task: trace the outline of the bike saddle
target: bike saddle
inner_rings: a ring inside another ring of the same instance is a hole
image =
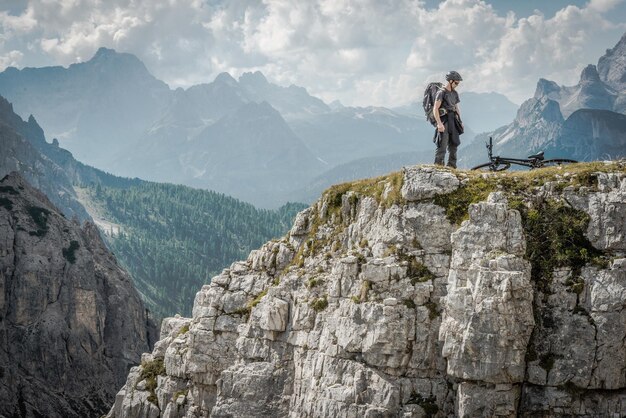
[[[544,158],[544,151],[542,151],[538,153],[527,157],[529,159],[534,159],[543,160]]]

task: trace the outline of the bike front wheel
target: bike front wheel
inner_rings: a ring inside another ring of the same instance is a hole
[[[510,168],[511,163],[506,163],[502,162],[497,164],[489,163],[482,164],[471,168],[471,170],[492,171],[504,171]]]
[[[550,160],[545,160],[541,163],[540,167],[553,167],[576,163],[579,161],[568,159],[548,159]]]

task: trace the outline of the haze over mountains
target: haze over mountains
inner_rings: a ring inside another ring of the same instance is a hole
[[[261,210],[228,196],[210,191],[114,176],[76,161],[70,152],[60,147],[58,142],[48,143],[42,129],[32,116],[26,122],[13,112],[12,104],[0,97],[0,177],[15,171],[46,195],[67,218],[79,221],[92,220],[97,224],[108,244],[119,260],[130,273],[143,300],[157,319],[179,313],[188,314],[195,294],[200,287],[232,261],[243,257],[253,248],[287,230],[295,214],[304,207],[300,204],[286,205],[276,211]]]
[[[27,68],[20,70],[9,68],[0,74],[0,93],[13,103],[17,113],[25,117],[32,113],[51,139],[55,138],[80,161],[119,175],[179,183],[222,192],[264,207],[276,207],[285,202],[304,196],[324,178],[322,188],[339,181],[354,179],[353,173],[369,176],[379,174],[368,170],[368,165],[379,166],[378,158],[398,170],[405,162],[392,157],[410,153],[415,157],[413,164],[432,160],[432,127],[424,120],[420,106],[407,106],[393,110],[379,107],[346,107],[336,103],[328,105],[299,86],[281,87],[269,82],[260,72],[243,74],[238,80],[224,72],[212,82],[174,90],[152,76],[140,60],[132,55],[101,48],[90,61],[67,67]],[[499,101],[514,106],[500,95],[467,95],[486,105]],[[491,129],[498,126],[498,118],[486,124]],[[486,127],[484,122],[476,125],[482,130]]]
[[[626,151],[626,33],[616,45],[600,58],[597,65],[588,65],[582,71],[578,84],[573,86],[562,86],[553,81],[542,79],[538,81],[534,96],[522,104],[513,122],[492,132],[478,137],[481,142],[489,136],[493,136],[495,154],[521,158],[544,149],[548,158],[570,158],[582,161],[625,158]],[[461,150],[461,162],[466,168],[486,161],[486,154],[483,147],[470,145]]]

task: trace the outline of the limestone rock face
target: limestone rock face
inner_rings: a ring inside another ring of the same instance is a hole
[[[612,172],[590,172],[581,181],[578,174],[560,173],[545,183],[533,182],[518,196],[497,185],[487,187],[492,178],[424,166],[403,169],[401,186],[391,176],[338,194],[330,188],[316,204],[299,214],[289,235],[253,251],[247,260],[232,264],[197,293],[192,318],[172,318],[165,321],[153,353],[144,355],[144,365],[132,370],[108,417],[334,417],[621,416],[626,414],[626,320],[624,311],[626,292],[625,208],[626,171],[618,164]],[[535,241],[530,241],[526,224],[537,218],[533,205],[546,199],[590,218],[583,234],[604,263],[587,261],[581,265],[554,265],[545,278],[536,272]],[[465,201],[466,219],[451,214]],[[490,192],[468,200],[468,192],[486,188]],[[149,372],[156,363],[165,365],[150,382]]]
[[[0,416],[49,417],[74,417],[97,416],[108,410],[131,365],[137,364],[156,333],[151,327],[145,310],[127,273],[121,269],[101,240],[95,225],[88,223],[82,228],[64,218],[45,196],[30,186],[18,174],[10,174],[0,181]]]

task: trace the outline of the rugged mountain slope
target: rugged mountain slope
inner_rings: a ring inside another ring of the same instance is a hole
[[[482,145],[490,135],[494,140],[494,155],[500,155],[515,158],[523,158],[534,153],[545,149],[554,143],[559,136],[564,120],[557,102],[541,94],[536,94],[534,98],[525,101],[520,107],[514,122],[491,133],[478,135],[473,142],[468,144],[463,144],[459,152],[459,162],[461,167],[470,167],[487,161],[487,153]],[[543,90],[543,84],[541,80],[538,84],[537,91]],[[546,157],[556,157],[561,155],[558,151],[556,155],[546,154]]]
[[[32,117],[26,122],[13,112],[12,105],[0,95],[0,147],[3,151],[0,155],[0,178],[13,171],[18,171],[23,176],[35,187],[43,191],[66,216],[71,217],[75,216],[82,220],[88,219],[89,215],[78,201],[70,180],[65,170],[54,161],[42,154],[41,148],[58,148],[58,144],[46,144],[40,127]]]
[[[141,61],[131,54],[118,53],[110,49],[100,48],[93,58],[85,63],[73,64],[67,68],[57,67],[15,69],[9,68],[0,74],[0,93],[14,104],[18,115],[34,114],[50,137],[59,138],[64,148],[69,149],[81,161],[100,168],[109,169],[108,162],[118,147],[127,141],[140,135],[162,112],[171,99],[172,92],[166,84],[154,78],[147,70]]]
[[[164,322],[160,341],[141,367],[133,368],[108,417],[381,416],[621,416],[626,414],[626,313],[623,295],[626,290],[626,165],[597,163],[567,168],[488,176],[415,166],[389,176],[330,188],[316,204],[299,214],[289,234],[252,252],[246,261],[234,263],[197,293],[192,318],[170,318]]]
[[[82,227],[64,218],[46,197],[14,173],[3,178],[0,185],[0,361],[2,378],[0,382],[0,416],[86,417],[100,415],[109,408],[115,397],[115,387],[123,382],[129,367],[139,362],[141,354],[155,341],[156,331],[127,273],[121,269],[100,238],[95,225],[87,223]]]
[[[607,160],[618,159],[626,157],[626,115],[604,110],[582,109],[572,114],[564,123],[553,146],[546,147],[547,151],[553,155],[561,155],[566,158],[574,158],[580,160]]]
[[[285,194],[322,171],[325,167],[293,132],[279,113],[268,103],[249,102],[224,115],[215,123],[206,126],[199,123],[195,133],[190,134],[190,128],[182,128],[181,136],[171,135],[180,129],[168,125],[154,132],[160,139],[148,138],[144,150],[136,149],[126,152],[126,157],[119,159],[120,171],[124,165],[128,172],[151,180],[181,183],[195,187],[206,188],[231,195],[263,207],[275,207],[279,194],[282,200]]]
[[[282,87],[268,82],[264,75],[261,72],[257,71],[253,73],[244,73],[239,79],[239,86],[243,90],[246,97],[253,101],[258,102],[266,101],[279,111],[288,121],[297,118],[306,118],[312,115],[318,114],[327,113],[331,110],[329,106],[319,99],[310,95],[305,88],[293,85],[286,87]]]
[[[561,112],[565,118],[569,117],[572,113],[579,109],[590,109],[613,110],[616,96],[612,89],[601,80],[595,65],[589,65],[582,71],[579,83],[571,87],[559,86],[554,82],[543,79],[540,79],[534,98],[540,99],[546,97],[559,103]]]
[[[540,79],[533,97],[522,104],[513,122],[492,132],[478,136],[476,141],[460,151],[460,166],[470,167],[486,161],[484,149],[480,145],[491,135],[494,140],[494,154],[520,158],[545,150],[546,156],[572,158],[583,161],[611,158],[616,159],[626,156],[621,133],[622,126],[622,117],[626,109],[626,33],[616,46],[599,59],[598,66],[590,65],[583,69],[578,85],[569,87],[558,85],[556,82]]]
[[[614,48],[607,50],[606,54],[598,60],[598,71],[602,81],[617,93],[617,97],[614,103],[614,111],[621,113],[626,113],[626,34],[625,33]]]

